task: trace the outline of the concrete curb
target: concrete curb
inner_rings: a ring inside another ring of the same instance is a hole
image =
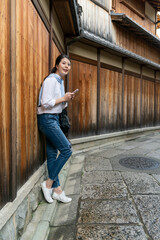
[[[141,134],[145,134],[146,132],[153,131],[158,131],[160,130],[160,126],[156,126],[158,127],[148,127],[139,129],[135,129],[123,131],[111,133],[104,134],[93,136],[79,138],[70,140],[74,149],[77,150],[82,150],[86,148],[93,147],[97,145],[99,145],[107,143],[111,141],[117,140],[119,139],[120,141],[123,137],[123,140],[127,138],[128,138]]]

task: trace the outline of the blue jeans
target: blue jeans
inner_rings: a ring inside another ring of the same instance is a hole
[[[55,188],[59,186],[60,186],[58,175],[60,171],[64,165],[71,155],[72,153],[71,148],[71,144],[63,133],[60,127],[59,122],[59,118],[58,114],[42,114],[37,116],[38,120],[38,124],[40,131],[46,136],[46,140],[47,160],[47,166],[48,170],[49,178],[54,181],[52,187]],[[57,158],[58,151],[58,149],[60,153]]]

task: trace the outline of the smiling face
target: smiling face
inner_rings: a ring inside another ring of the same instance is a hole
[[[60,75],[62,77],[66,76],[69,72],[71,68],[71,63],[69,59],[65,58],[63,58],[57,66],[56,64],[56,74]]]

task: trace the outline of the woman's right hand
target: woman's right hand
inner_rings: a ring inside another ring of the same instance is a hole
[[[74,95],[73,93],[69,92],[68,92],[64,95],[63,99],[64,97],[64,101],[68,102],[72,100]]]

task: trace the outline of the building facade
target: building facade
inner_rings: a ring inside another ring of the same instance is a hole
[[[0,9],[0,28],[1,32],[0,45],[0,132],[0,157],[1,161],[0,178],[1,183],[0,192],[0,205],[1,209],[8,202],[13,201],[17,195],[17,192],[32,175],[45,161],[44,139],[39,132],[37,126],[36,110],[40,85],[43,79],[47,75],[54,64],[56,57],[61,53],[66,53],[70,56],[72,63],[72,68],[66,83],[66,90],[72,91],[79,87],[79,93],[69,107],[68,112],[71,123],[70,138],[75,138],[145,127],[160,126],[160,39],[156,36],[156,31],[159,21],[157,14],[160,9],[159,1],[145,0],[60,0],[1,0]]]

